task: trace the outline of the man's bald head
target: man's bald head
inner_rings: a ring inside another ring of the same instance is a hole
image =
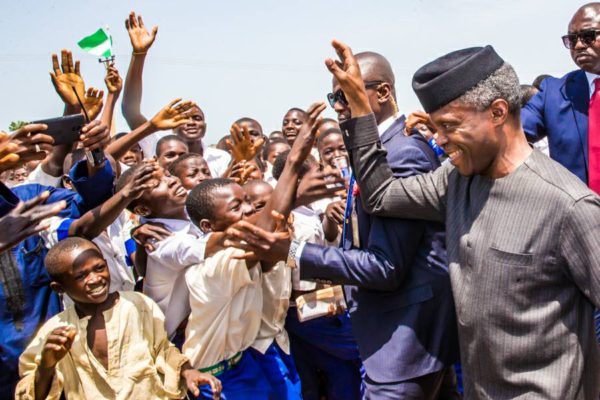
[[[600,18],[600,2],[592,2],[586,4],[582,6],[577,10],[572,18],[570,23],[569,30],[571,25],[576,18],[586,18],[596,19]]]
[[[588,72],[596,74],[600,74],[600,40],[596,33],[595,40],[585,42],[580,35],[576,41],[570,44],[570,53],[573,60],[580,68]],[[584,5],[578,9],[572,18],[567,29],[569,34],[580,34],[583,32],[596,31],[600,31],[600,2],[592,2]]]
[[[388,60],[380,54],[373,52],[362,52],[355,55],[355,57],[360,67],[362,77],[364,81],[383,81],[389,83],[393,88],[395,85],[395,77],[391,66]]]

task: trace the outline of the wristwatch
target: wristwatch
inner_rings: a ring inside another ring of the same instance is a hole
[[[288,267],[293,269],[297,267],[296,258],[296,253],[300,244],[300,242],[296,240],[292,240],[289,247],[288,256],[286,263]]]

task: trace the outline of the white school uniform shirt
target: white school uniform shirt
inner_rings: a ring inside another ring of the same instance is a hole
[[[42,164],[40,163],[30,173],[25,180],[24,184],[28,183],[39,184],[44,186],[59,187],[61,182],[62,176],[55,177],[46,173],[42,168]]]
[[[327,244],[323,230],[322,223],[316,212],[307,206],[302,206],[293,210],[292,213],[294,219],[293,224],[294,232],[293,239],[302,242],[311,243],[324,246]],[[299,268],[292,269],[292,285],[294,290],[307,291],[315,290],[317,286],[315,282],[310,281],[300,280]]]
[[[203,265],[194,265],[186,270],[186,279],[190,295],[191,312],[186,329],[186,339],[182,351],[194,368],[206,368],[234,356],[239,352],[246,350],[255,340],[260,329],[263,302],[260,264],[257,263],[249,268],[244,260],[237,260],[230,258],[235,254],[243,254],[242,250],[229,248],[219,252],[205,260]]]
[[[282,261],[276,264],[269,272],[263,273],[262,278],[262,289],[263,295],[262,318],[260,328],[255,341],[252,345],[253,348],[264,354],[274,340],[286,354],[290,354],[290,347],[288,334],[284,327],[285,321],[290,303],[290,299],[292,286],[292,270]]]
[[[154,251],[148,253],[147,258],[146,274],[144,280],[144,293],[155,301],[165,315],[165,328],[169,337],[173,335],[178,327],[190,314],[189,292],[185,282],[185,270],[192,265],[202,264],[204,260],[206,243],[208,236],[188,220],[155,218],[145,220],[149,222],[158,222],[165,225],[172,235],[157,243]]]
[[[120,291],[130,291],[134,289],[135,284],[135,280],[132,269],[126,262],[127,250],[126,252],[125,243],[130,237],[130,231],[135,225],[130,213],[125,210],[101,234],[92,240],[97,245],[105,259],[110,273],[110,284],[109,293]],[[39,233],[44,241],[46,247],[49,249],[59,242],[57,229],[66,219],[61,217],[52,217],[48,219],[51,227]],[[73,303],[65,294],[62,299],[65,307]]]

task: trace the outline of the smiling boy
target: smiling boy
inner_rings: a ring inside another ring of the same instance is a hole
[[[221,388],[216,378],[192,369],[187,360],[168,339],[164,327],[164,317],[156,304],[142,294],[131,292],[119,292],[109,293],[110,275],[106,262],[96,245],[85,239],[73,237],[61,241],[49,251],[44,263],[52,280],[52,290],[69,295],[74,304],[45,323],[20,358],[20,373],[22,378],[17,387],[17,398],[58,399],[63,391],[68,399],[82,399],[103,398],[126,399],[138,398],[153,399],[182,398],[185,393],[181,384],[182,377],[190,391],[197,392],[197,385],[209,383],[217,394]]]

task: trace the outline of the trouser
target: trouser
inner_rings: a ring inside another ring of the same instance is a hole
[[[252,348],[248,350],[260,366],[271,385],[275,393],[278,400],[300,400],[302,399],[300,378],[297,371],[292,357],[284,352],[275,341],[269,347],[264,354]]]
[[[351,330],[350,318],[347,313],[339,316],[329,317],[322,317],[300,323],[297,316],[297,310],[294,306],[289,308],[285,327],[289,334],[293,357],[302,383],[302,395],[304,400],[319,400],[323,394],[328,400],[350,400],[362,398],[362,374],[364,370],[359,355],[357,346]],[[319,390],[320,377],[323,377],[324,385],[324,390]]]
[[[372,380],[367,376],[365,380],[366,391],[365,396],[365,400],[451,400],[460,399],[461,397],[456,388],[456,375],[452,366],[439,371],[423,376],[399,382],[385,383],[379,383]]]
[[[244,351],[239,362],[229,369],[215,375],[222,382],[222,389],[221,400],[277,400],[270,384],[263,371],[252,356],[249,351]],[[188,392],[188,398],[193,399],[212,400],[213,398],[211,389],[209,385],[202,385],[200,388],[200,395],[196,398]]]

